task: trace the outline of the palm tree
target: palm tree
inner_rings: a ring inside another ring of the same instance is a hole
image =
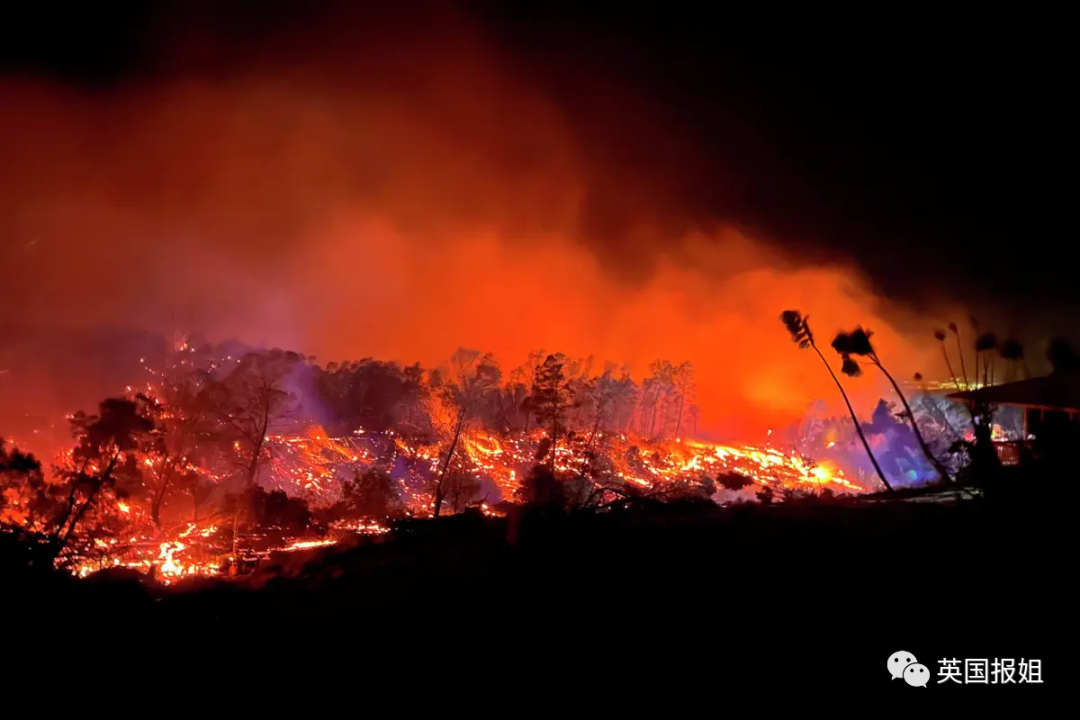
[[[798,310],[786,310],[779,316],[790,334],[793,342],[798,343],[800,349],[812,348],[823,362],[837,387],[840,391],[848,409],[853,423],[866,452],[878,476],[889,492],[893,490],[871,449],[856,414],[842,385],[826,359],[817,346],[808,322],[808,317],[802,316]]]
[[[955,322],[950,322],[948,325],[949,330],[956,336],[956,338],[964,382],[964,390],[970,389],[965,365],[964,356],[959,334],[958,327]]]
[[[924,454],[943,480],[950,481],[952,479],[944,465],[932,453],[919,428],[910,404],[896,381],[884,367],[870,341],[870,337],[873,333],[857,327],[851,333],[839,332],[832,343],[832,347],[843,357],[843,372],[853,378],[861,374],[861,369],[852,356],[865,357],[881,371],[890,382],[902,403],[917,440]]]
[[[978,366],[979,358],[982,357],[983,371],[983,387],[993,384],[993,380],[992,351],[997,347],[998,343],[995,333],[990,332],[979,334],[976,340],[975,345],[977,368]],[[978,383],[978,372],[976,369],[976,380]]]
[[[1066,340],[1061,338],[1055,338],[1050,341],[1045,355],[1055,373],[1074,373],[1080,371],[1080,356]]]
[[[956,375],[950,360],[945,343],[946,335],[945,330],[937,330],[933,333],[935,337],[941,344],[943,355],[954,384],[954,388],[958,390],[960,389],[957,376]]]
[[[1030,372],[1027,365],[1023,347],[1021,343],[1014,339],[1009,339],[1002,342],[998,350],[1000,357],[1010,363],[1011,374],[1014,378],[1019,375],[1018,369],[1022,367],[1026,378],[1030,379]]]

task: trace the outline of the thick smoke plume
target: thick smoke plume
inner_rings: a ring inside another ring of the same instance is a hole
[[[192,330],[216,337],[287,346],[329,360],[373,356],[437,366],[460,345],[493,351],[510,367],[538,348],[629,365],[639,377],[658,356],[696,363],[703,428],[714,435],[752,438],[801,416],[814,398],[838,399],[819,361],[793,347],[776,316],[791,306],[805,312],[821,335],[858,323],[875,329],[875,344],[897,373],[942,374],[934,341],[915,347],[896,328],[932,327],[898,315],[865,290],[857,270],[843,261],[806,267],[723,217],[683,218],[678,204],[679,164],[689,158],[684,138],[616,79],[589,81],[591,102],[577,106],[556,95],[476,26],[452,14],[328,36],[329,20],[311,23],[304,32],[273,30],[239,45],[227,33],[162,35],[152,70],[91,91],[29,76],[0,78],[0,232],[4,245],[0,276],[0,326],[41,326],[55,333],[103,329]],[[851,385],[866,409],[883,389],[869,376]],[[21,383],[8,372],[0,384]]]

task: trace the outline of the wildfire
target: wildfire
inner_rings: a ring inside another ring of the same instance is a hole
[[[649,442],[622,434],[600,433],[592,441],[610,466],[615,477],[638,488],[662,491],[671,484],[702,485],[722,471],[742,474],[757,485],[816,491],[828,488],[838,492],[863,492],[863,487],[849,479],[834,463],[810,461],[796,453],[785,453],[773,447],[730,446],[686,439]],[[274,462],[270,484],[319,506],[331,505],[339,496],[341,482],[366,469],[392,466],[395,482],[412,515],[429,514],[432,494],[426,487],[448,451],[446,444],[413,445],[403,437],[382,438],[376,433],[355,433],[348,437],[332,438],[317,428],[300,435],[272,438]],[[488,495],[506,501],[515,501],[522,479],[536,462],[536,450],[545,435],[543,430],[500,436],[477,428],[464,434],[453,459],[453,469],[473,477],[489,489]],[[589,474],[583,446],[566,442],[555,449],[555,470],[567,474]]]
[[[849,492],[864,490],[832,462],[814,462],[800,453],[771,446],[723,445],[678,436],[669,439],[600,430],[598,421],[591,432],[565,429],[552,445],[547,428],[496,432],[471,417],[454,432],[456,410],[434,393],[425,409],[435,430],[410,434],[359,427],[342,436],[332,436],[310,419],[265,431],[251,460],[251,442],[228,437],[220,454],[192,453],[194,446],[181,444],[170,454],[150,445],[131,451],[144,479],[188,498],[167,506],[173,521],[165,522],[160,492],[102,496],[93,513],[102,532],[57,561],[79,576],[110,568],[127,568],[152,575],[162,582],[243,572],[276,552],[291,553],[333,546],[350,537],[387,535],[383,516],[431,517],[435,512],[437,486],[443,495],[439,513],[450,514],[471,508],[492,519],[506,515],[497,503],[521,502],[524,482],[537,465],[545,465],[574,488],[574,501],[599,504],[622,497],[698,497],[724,501],[750,497],[760,489]],[[257,469],[247,482],[303,500],[312,515],[298,525],[265,527],[220,502],[236,490],[236,466]],[[156,378],[137,395],[166,427],[184,427],[183,404],[173,401],[180,393],[163,374],[145,367]],[[199,520],[175,521],[179,508],[200,514],[196,494],[201,484],[217,495],[217,510]],[[354,505],[363,481],[370,481],[389,497],[380,511],[370,512]],[[650,432],[680,425],[654,413],[648,424]],[[734,473],[750,482],[742,491],[716,479]],[[13,519],[25,514],[25,502],[12,496],[7,512]],[[70,449],[56,463],[70,470],[76,466]],[[82,472],[100,473],[97,462],[88,462]],[[333,520],[333,508],[354,508]],[[184,364],[195,349],[183,344]],[[209,362],[212,370],[233,358]],[[837,441],[832,437],[818,447],[831,448]]]
[[[830,463],[814,463],[796,454],[769,447],[732,446],[687,439],[651,442],[616,433],[599,433],[585,444],[599,451],[605,474],[645,494],[678,487],[709,488],[709,480],[726,471],[741,474],[757,486],[815,490],[830,488],[838,492],[860,492],[864,489]],[[403,437],[380,437],[378,433],[357,431],[344,438],[331,438],[318,427],[300,434],[270,437],[272,464],[269,485],[308,499],[314,505],[329,506],[338,499],[343,481],[375,466],[393,467],[399,458],[408,460],[394,478],[408,514],[422,516],[431,513],[430,475],[438,470],[448,448],[443,444],[413,446]],[[218,576],[236,561],[219,531],[229,525],[224,517],[183,523],[169,531],[156,530],[139,509],[124,501],[115,501],[115,511],[141,524],[124,543],[114,538],[96,543],[103,557],[78,563],[71,570],[81,576],[109,567],[123,567],[151,573],[166,585],[184,578]],[[503,437],[474,428],[465,435],[452,464],[455,470],[471,475],[488,488],[488,499],[475,505],[488,518],[506,515],[494,507],[492,500],[515,501],[523,478],[536,463],[536,452],[545,432],[540,430]],[[339,520],[329,526],[330,535],[321,538],[253,536],[246,539],[250,543],[264,537],[261,549],[241,549],[241,558],[256,561],[275,552],[295,552],[333,546],[350,536],[378,536],[391,530],[375,519]],[[582,443],[564,443],[555,449],[555,467],[559,473],[578,474],[600,471],[596,459],[588,466]]]

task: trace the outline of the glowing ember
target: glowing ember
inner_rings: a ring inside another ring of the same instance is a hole
[[[319,540],[297,541],[279,550],[282,552],[290,552],[328,546],[336,545],[338,541],[333,539]]]

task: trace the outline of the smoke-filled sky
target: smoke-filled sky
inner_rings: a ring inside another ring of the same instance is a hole
[[[652,359],[692,360],[698,366],[703,423],[712,434],[753,436],[799,417],[813,399],[838,400],[820,361],[792,345],[776,317],[790,306],[809,314],[824,345],[839,326],[868,325],[897,376],[944,374],[931,330],[973,312],[1000,334],[1016,333],[1033,343],[1075,329],[1068,265],[1037,253],[1066,231],[1044,159],[1060,121],[1037,90],[1052,81],[1020,72],[1055,53],[1053,42],[1041,43],[1043,56],[967,33],[878,27],[856,36],[809,30],[794,38],[685,15],[657,18],[626,9],[583,12],[555,2],[525,11],[515,3],[415,6],[404,12],[360,11],[347,2],[190,2],[73,7],[64,22],[43,13],[8,23],[0,54],[0,326],[71,330],[188,330],[295,348],[328,361],[369,356],[438,365],[459,345],[493,351],[510,367],[536,347],[629,364],[639,376]],[[883,390],[876,376],[850,383],[865,406]]]

